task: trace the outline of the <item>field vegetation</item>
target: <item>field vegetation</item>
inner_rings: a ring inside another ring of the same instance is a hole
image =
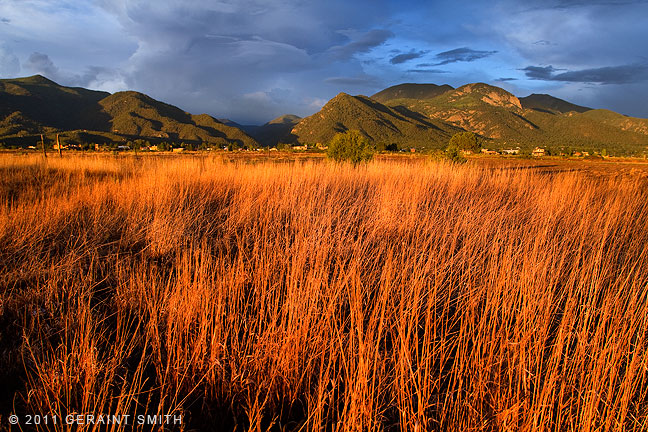
[[[0,429],[8,427],[8,414],[182,414],[184,430],[487,431],[648,431],[648,177],[646,169],[590,171],[582,161],[578,170],[496,165],[455,164],[418,159],[377,160],[357,166],[317,161],[224,160],[217,156],[146,157],[97,155],[50,158],[4,154],[0,160]],[[134,426],[68,426],[40,425],[41,430],[133,430]]]

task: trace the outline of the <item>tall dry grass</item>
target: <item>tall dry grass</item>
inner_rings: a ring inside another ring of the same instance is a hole
[[[10,412],[65,416],[70,413],[113,414],[140,413],[183,414],[183,429],[211,430],[462,431],[648,431],[648,181],[645,175],[593,177],[586,172],[546,172],[530,169],[497,169],[429,163],[376,162],[360,168],[323,163],[226,163],[217,158],[144,158],[72,157],[44,160],[30,156],[1,156],[0,161],[0,332],[1,428]],[[133,426],[49,426],[45,430],[133,430]]]

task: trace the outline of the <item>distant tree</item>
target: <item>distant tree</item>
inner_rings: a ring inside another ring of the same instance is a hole
[[[454,163],[462,163],[466,162],[466,158],[462,155],[460,150],[457,146],[453,145],[454,146],[448,146],[445,151],[444,154],[445,158]]]
[[[471,151],[476,153],[480,152],[481,146],[481,139],[477,135],[472,132],[460,132],[453,135],[449,141],[447,148],[455,147],[459,151]]]
[[[332,139],[329,144],[327,152],[328,157],[338,162],[349,162],[355,165],[372,159],[374,155],[374,151],[367,137],[357,130],[350,130],[346,132],[336,134]]]

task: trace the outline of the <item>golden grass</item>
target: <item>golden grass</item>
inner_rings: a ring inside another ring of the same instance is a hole
[[[184,414],[183,426],[175,429],[221,430],[588,431],[648,431],[648,179],[642,174],[593,176],[585,172],[543,172],[532,169],[499,169],[426,162],[377,161],[360,168],[323,163],[232,163],[209,157],[148,158],[68,157],[62,159],[4,155],[0,159],[0,331],[1,429],[9,412],[65,416],[70,413],[111,414]],[[132,430],[134,426],[68,426],[60,424],[40,427],[51,430]]]

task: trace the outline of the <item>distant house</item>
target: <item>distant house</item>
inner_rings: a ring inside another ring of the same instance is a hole
[[[499,153],[495,150],[491,150],[484,148],[482,150],[481,148],[481,153],[486,154],[497,154]]]
[[[543,148],[537,147],[533,149],[532,154],[533,157],[540,157],[545,156],[546,152],[547,151]]]
[[[303,151],[307,150],[307,146],[305,145],[301,145],[303,146],[293,146],[292,149],[293,150]]]
[[[573,153],[573,156],[577,157],[581,157],[582,155],[582,153],[577,151]]]
[[[503,155],[504,154],[511,155],[515,155],[519,154],[520,150],[519,148],[515,149],[504,149],[501,151]]]
[[[118,147],[117,145],[117,150],[120,151],[125,151],[130,150],[130,146],[126,145],[119,145]]]
[[[185,149],[181,147],[177,148],[173,148],[172,152],[173,151],[175,153],[184,152]]]
[[[410,152],[412,153],[415,153],[416,151],[416,149],[414,148],[410,148]]]

